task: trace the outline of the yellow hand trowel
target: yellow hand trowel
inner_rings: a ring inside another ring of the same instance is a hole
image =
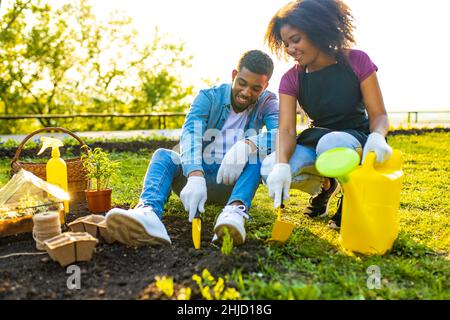
[[[200,213],[197,209],[197,212],[192,222],[192,238],[195,249],[200,249],[201,243],[201,222]]]
[[[272,237],[265,241],[268,242],[274,242],[283,243],[287,241],[291,234],[295,226],[295,224],[281,220],[281,210],[285,208],[284,203],[283,205],[282,201],[280,207],[277,208],[277,218],[275,221],[272,232]],[[282,198],[283,200],[283,195]]]

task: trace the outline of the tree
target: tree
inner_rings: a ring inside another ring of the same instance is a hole
[[[49,2],[44,0],[18,0],[13,2],[1,19],[0,47],[0,112],[7,114],[13,113],[50,114],[68,114],[88,112],[102,112],[106,113],[141,112],[179,110],[186,108],[188,99],[192,94],[192,86],[183,83],[179,72],[190,67],[191,56],[185,55],[183,44],[168,41],[167,35],[161,36],[156,28],[152,40],[144,42],[133,27],[131,18],[116,12],[106,21],[102,21],[94,15],[88,0],[78,0],[69,4],[51,6]],[[100,128],[103,124],[99,124],[92,120],[88,120],[75,129],[80,130]],[[41,126],[62,125],[63,121],[42,119]],[[10,132],[14,129],[9,125],[1,130]],[[126,124],[131,127],[136,123],[127,120]]]

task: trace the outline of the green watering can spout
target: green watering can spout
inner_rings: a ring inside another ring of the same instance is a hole
[[[355,150],[349,148],[345,148],[335,148],[327,151],[322,154],[317,158],[316,163],[316,168],[321,175],[327,177],[336,178],[342,183],[348,182],[348,174],[357,168],[360,162],[360,158],[358,154]]]

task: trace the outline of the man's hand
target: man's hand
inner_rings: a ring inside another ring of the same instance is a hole
[[[277,163],[273,168],[267,179],[267,185],[269,192],[269,196],[274,199],[274,207],[278,209],[281,205],[281,198],[283,194],[283,200],[289,200],[289,192],[291,181],[291,172],[290,165],[285,163]]]
[[[183,189],[180,194],[180,197],[185,209],[185,210],[189,212],[189,222],[192,222],[195,216],[197,209],[202,213],[206,212],[205,211],[204,206],[207,199],[207,194],[206,181],[204,177],[196,176],[190,176],[185,187]]]
[[[252,152],[252,147],[248,144],[242,140],[234,144],[225,155],[223,159],[220,167],[218,171],[216,180],[218,184],[222,183],[226,185],[233,185],[239,177],[248,161],[250,153]]]
[[[369,135],[366,143],[364,147],[363,154],[362,163],[363,163],[367,155],[370,151],[374,151],[376,154],[376,162],[380,163],[384,163],[386,161],[391,157],[392,153],[392,149],[387,143],[383,135],[377,132],[374,132]]]

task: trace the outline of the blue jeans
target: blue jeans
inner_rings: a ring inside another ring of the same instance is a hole
[[[336,131],[326,134],[319,140],[315,149],[314,148],[301,145],[297,145],[293,154],[289,161],[292,177],[291,188],[301,190],[310,194],[314,195],[320,192],[323,184],[324,177],[320,176],[315,167],[315,161],[317,156],[328,150],[339,147],[346,147],[356,150],[361,156],[362,150],[361,143],[354,137],[348,133]],[[272,153],[262,161],[261,174],[264,183],[265,183],[276,162],[276,154]]]
[[[179,196],[181,191],[187,183],[187,178],[183,175],[180,155],[172,150],[164,149],[157,149],[153,155],[145,176],[143,188],[140,198],[140,203],[146,206],[151,206],[160,219],[162,218],[164,206],[172,190]],[[220,205],[225,205],[230,204],[235,201],[240,201],[246,206],[247,210],[250,209],[252,200],[260,183],[261,179],[260,173],[261,169],[261,162],[257,160],[248,163],[240,176],[233,186],[229,186],[222,184],[217,184],[216,179],[217,173],[220,166],[218,163],[208,164],[203,163],[203,168],[205,176],[207,188],[207,203],[212,203]]]

